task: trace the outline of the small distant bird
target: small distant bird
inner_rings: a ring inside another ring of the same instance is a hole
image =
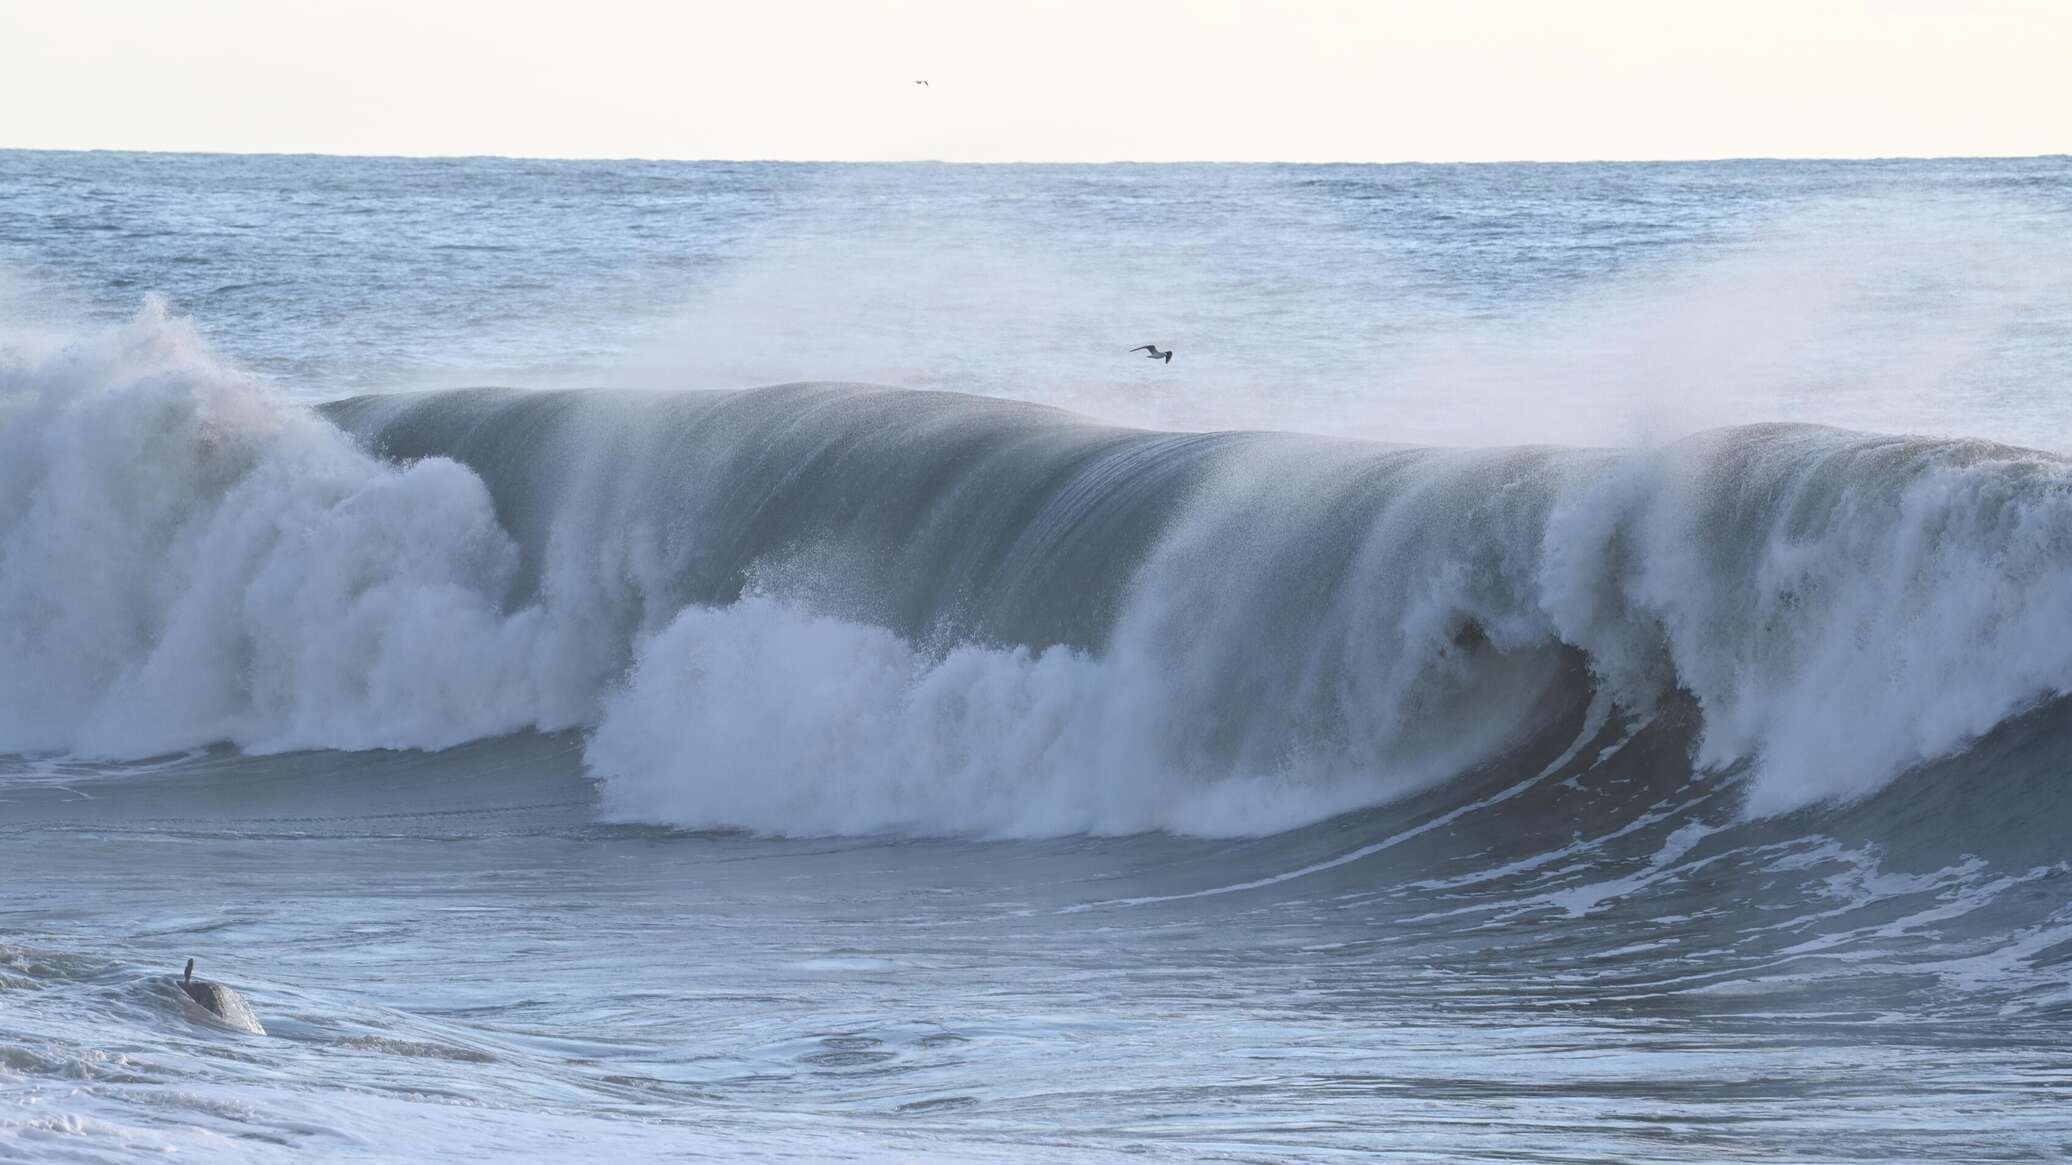
[[[922,86],[931,87],[929,82],[926,80],[915,80],[914,84]]]
[[[1132,353],[1140,351],[1147,353],[1147,358],[1162,360],[1169,365],[1173,355],[1172,350],[1161,350],[1154,345],[1147,344],[1130,350]]]

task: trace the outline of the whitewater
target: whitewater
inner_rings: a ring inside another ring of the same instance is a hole
[[[0,153],[0,1154],[29,1160],[279,1156],[863,1159],[2051,1159],[2072,1150],[2072,800],[2063,783],[2072,726],[2071,166],[2065,160],[1462,167],[996,167],[594,163]],[[265,1031],[230,1030],[186,1010],[169,974],[190,954],[249,1000]],[[1146,340],[1175,348],[1170,366],[1128,356]]]

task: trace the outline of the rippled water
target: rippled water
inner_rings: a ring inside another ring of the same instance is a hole
[[[283,1145],[330,1153],[551,1156],[605,1143],[644,1155],[791,1158],[826,1154],[957,1159],[1331,1159],[2046,1159],[2067,1148],[2065,869],[1995,872],[1962,857],[1903,873],[1848,842],[1723,820],[1720,787],[1689,789],[1655,821],[1608,804],[1639,799],[1657,740],[1607,730],[1582,751],[1619,750],[1565,789],[1573,758],[1531,788],[1488,787],[1461,813],[1458,791],[1294,835],[1216,842],[1153,837],[1019,842],[770,840],[595,826],[568,738],[508,741],[435,757],[184,758],[156,771],[11,780],[6,1030],[12,1152],[111,1157],[158,1146],[261,1159]],[[264,1038],[224,1031],[181,1007],[167,981],[182,951],[245,991],[267,1024]],[[2048,945],[2056,966],[2039,974],[2024,961]],[[2056,723],[2032,728],[2061,756]],[[1545,828],[1516,837],[1521,808]]]

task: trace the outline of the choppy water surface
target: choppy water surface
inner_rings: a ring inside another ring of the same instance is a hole
[[[841,167],[0,154],[0,1156],[29,1160],[332,1157],[1067,1160],[2054,1160],[2072,1153],[2072,809],[2064,774],[2072,730],[2072,468],[2060,455],[2072,330],[2072,174],[2064,161],[1536,167]],[[248,998],[264,1034],[217,1023],[173,985],[185,957]],[[1170,366],[1122,351],[1152,339],[1178,349]]]

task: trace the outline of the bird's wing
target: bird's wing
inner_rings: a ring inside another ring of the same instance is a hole
[[[1155,346],[1147,344],[1130,350],[1132,353],[1140,351],[1155,351]]]

